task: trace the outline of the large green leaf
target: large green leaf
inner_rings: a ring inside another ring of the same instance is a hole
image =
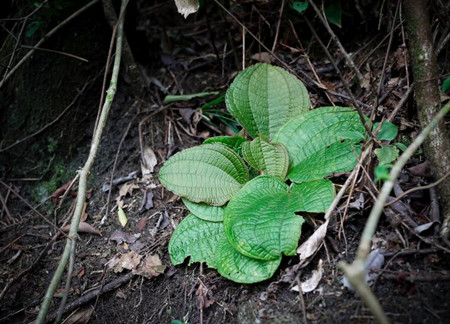
[[[254,168],[260,171],[264,174],[271,175],[280,178],[282,181],[285,177],[289,166],[289,157],[286,148],[281,143],[269,143],[259,137],[250,142],[246,142],[242,144],[242,153],[246,161]]]
[[[295,211],[303,211],[317,213],[326,212],[334,200],[335,192],[333,184],[330,180],[326,179],[319,180],[292,185],[290,192],[292,198]]]
[[[195,203],[183,198],[183,202],[191,213],[199,218],[207,221],[218,222],[222,222],[224,213],[224,206],[213,206],[201,203]]]
[[[290,163],[290,171],[287,178],[295,182],[304,182],[319,179],[334,172],[345,172],[350,170],[356,165],[361,149],[357,143],[364,139],[365,130],[358,113],[349,108],[339,107],[323,107],[311,111],[291,120],[283,126],[273,140],[284,144],[289,153]]]
[[[164,186],[178,195],[186,198],[194,202],[203,202],[212,205],[219,206],[223,205],[240,190],[240,189],[249,179],[248,171],[244,161],[240,158],[236,152],[222,144],[207,144],[187,149],[174,155],[164,164],[159,173],[159,179]]]
[[[189,214],[177,227],[172,235],[169,244],[169,251],[171,260],[174,265],[183,263],[186,257],[190,256],[190,263],[197,262],[207,262],[208,266],[212,268],[216,268],[215,257],[215,249],[219,240],[224,236],[223,224],[219,222],[213,222],[205,221],[191,214]]]
[[[224,277],[236,282],[243,283],[253,283],[265,280],[271,277],[278,267],[281,261],[281,256],[274,260],[267,261],[250,258],[241,254],[231,246],[224,234],[217,244],[215,252],[215,264],[219,273]]]
[[[267,176],[260,176],[247,183],[230,201],[225,209],[224,224],[225,232],[230,243],[237,251],[249,257],[261,260],[274,260],[279,258],[282,253],[289,255],[295,255],[298,242],[301,232],[301,226],[304,220],[301,216],[295,215],[296,206],[289,193],[287,185],[275,177]]]
[[[284,124],[292,118],[308,110],[310,106],[309,97],[306,88],[297,78],[281,68],[272,66],[267,64],[256,64],[242,71],[235,79],[228,90],[225,97],[227,107],[230,112],[253,138],[262,135],[266,138],[272,138]]]

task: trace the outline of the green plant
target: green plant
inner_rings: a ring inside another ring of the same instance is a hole
[[[355,166],[361,151],[361,142],[365,135],[364,127],[357,113],[349,108],[337,107],[324,107],[309,111],[310,105],[308,93],[302,83],[283,69],[265,64],[256,64],[241,72],[232,83],[226,94],[227,109],[246,130],[235,136],[220,136],[206,140],[202,145],[187,149],[172,156],[160,170],[159,179],[166,188],[181,196],[190,213],[176,228],[169,243],[169,252],[173,265],[181,264],[190,255],[190,262],[206,262],[209,267],[217,269],[221,275],[236,282],[251,283],[269,279],[279,266],[282,255],[295,255],[304,219],[297,212],[321,213],[327,210],[334,198],[334,187],[331,181],[323,178],[333,173],[349,171]]]

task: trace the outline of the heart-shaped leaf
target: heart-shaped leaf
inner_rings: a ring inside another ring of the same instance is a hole
[[[228,90],[225,98],[227,107],[230,112],[254,139],[260,134],[267,138],[273,138],[280,128],[288,121],[292,118],[308,110],[310,106],[309,97],[305,86],[294,76],[283,69],[266,64],[255,64],[241,72],[235,79]]]
[[[240,189],[249,179],[248,171],[244,161],[240,158],[236,152],[222,144],[207,144],[187,149],[174,155],[164,164],[159,173],[159,179],[164,186],[178,195],[186,198],[194,202],[204,202],[211,205],[219,206],[223,205],[240,190]]]
[[[301,216],[297,216],[294,212],[296,207],[292,202],[287,185],[275,177],[267,176],[260,176],[247,183],[230,201],[225,209],[224,224],[225,232],[230,243],[237,251],[249,257],[261,260],[274,260],[279,258],[282,253],[289,255],[295,255],[298,241],[301,233],[301,226],[304,220]]]
[[[377,136],[378,141],[379,140],[392,140],[396,138],[398,134],[398,126],[388,121],[384,121],[380,130]],[[373,131],[374,131],[378,128],[380,123],[378,122],[373,125]]]
[[[197,262],[207,262],[208,266],[212,268],[216,268],[215,257],[215,250],[219,239],[224,237],[223,223],[219,222],[213,222],[205,221],[191,214],[189,214],[177,227],[172,235],[169,244],[169,251],[171,260],[174,265],[183,263],[186,257],[190,256],[190,263]]]
[[[218,271],[222,276],[239,283],[253,283],[265,280],[271,277],[278,267],[281,261],[281,256],[274,260],[266,261],[262,260],[258,260],[244,256],[234,249],[232,245],[228,241],[224,234],[222,238],[218,243],[215,252],[216,257],[215,262]]]
[[[222,222],[224,213],[224,206],[211,206],[206,204],[200,203],[195,203],[183,198],[183,202],[191,213],[197,217],[204,220],[214,222]]]
[[[264,174],[271,175],[280,178],[282,181],[285,177],[289,166],[289,157],[286,148],[281,143],[269,143],[258,137],[250,142],[246,142],[242,144],[242,153],[246,161],[254,168],[260,171]]]
[[[364,139],[365,131],[364,127],[357,112],[353,111],[349,108],[339,107],[323,107],[308,112],[298,117],[291,120],[284,126],[280,130],[274,140],[285,145],[289,153],[290,163],[290,171],[287,178],[295,182],[304,182],[318,179],[335,172],[345,172],[351,170],[356,164],[361,151],[360,145],[355,144],[360,142]]]

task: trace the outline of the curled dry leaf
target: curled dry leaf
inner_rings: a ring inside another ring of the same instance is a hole
[[[150,147],[146,146],[143,150],[141,160],[141,169],[143,178],[148,178],[150,175],[154,170],[154,168],[157,164],[157,160],[156,156],[154,152]]]
[[[115,230],[112,234],[111,233],[110,240],[115,241],[119,244],[126,243],[132,244],[136,242],[139,238],[141,235],[142,234],[137,234],[127,233],[120,230]]]
[[[322,259],[320,259],[318,265],[317,270],[313,270],[312,273],[311,277],[303,282],[301,282],[301,290],[303,294],[315,290],[319,283],[322,277],[323,273],[323,263]],[[291,290],[299,292],[299,286],[297,285],[293,287],[292,286]]]
[[[119,194],[119,198],[121,199],[127,195],[128,194],[130,194],[131,195],[133,190],[138,189],[139,189],[139,186],[135,183],[125,183],[120,187]]]
[[[327,228],[329,220],[328,220],[320,226],[300,247],[298,247],[297,252],[300,257],[299,269],[305,266],[310,263],[311,258],[318,250],[321,246],[327,232]]]
[[[79,223],[78,232],[81,233],[87,233],[101,236],[101,232],[97,229],[95,228],[91,225],[85,222],[81,222]],[[70,224],[65,226],[60,229],[65,232],[69,232],[70,228]]]
[[[88,307],[78,309],[69,316],[63,323],[66,324],[81,324],[88,323],[91,317],[94,310],[94,308],[90,306],[86,306]]]
[[[178,12],[184,16],[185,19],[188,15],[197,12],[199,8],[199,0],[175,0],[175,3],[177,7]]]

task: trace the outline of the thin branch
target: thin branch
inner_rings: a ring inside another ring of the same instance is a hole
[[[58,54],[72,58],[85,62],[89,62],[88,60],[82,57],[72,54],[56,50],[49,49],[45,48],[35,47],[23,45],[21,45],[22,48],[26,48],[36,50]]]
[[[50,31],[34,46],[36,48],[41,46],[46,40],[52,36],[63,27],[75,18],[101,0],[94,0],[89,3],[71,15]],[[31,57],[35,51],[35,49],[31,49],[11,70],[2,80],[0,83],[0,89],[4,85],[7,80]]]
[[[410,189],[406,191],[391,201],[385,204],[384,207],[387,207],[393,204],[399,200],[412,193],[413,192],[421,190],[425,190],[430,189],[438,185],[443,181],[449,176],[450,176],[450,172],[435,182],[430,184],[413,188]]]
[[[309,4],[312,6],[320,20],[327,30],[330,35],[337,45],[344,56],[345,56],[346,60],[350,66],[354,71],[356,74],[357,78],[361,81],[363,80],[363,77],[361,73],[355,64],[350,56],[344,48],[343,46],[329,25],[326,19],[318,8],[314,3],[312,0],[308,0]]]
[[[50,306],[55,291],[59,283],[71,252],[73,242],[78,234],[78,228],[82,212],[86,197],[87,182],[89,173],[95,159],[98,149],[103,131],[105,127],[110,109],[116,93],[122,50],[123,28],[123,19],[119,19],[118,23],[116,49],[114,64],[110,85],[107,92],[108,93],[99,121],[98,126],[94,132],[94,137],[90,149],[89,155],[83,169],[79,171],[80,177],[76,206],[70,227],[69,236],[72,240],[67,240],[63,254],[53,277],[43,300],[40,311],[36,320],[36,324],[41,324],[45,322],[45,318]],[[125,9],[126,0],[122,0],[121,11],[121,15]]]

